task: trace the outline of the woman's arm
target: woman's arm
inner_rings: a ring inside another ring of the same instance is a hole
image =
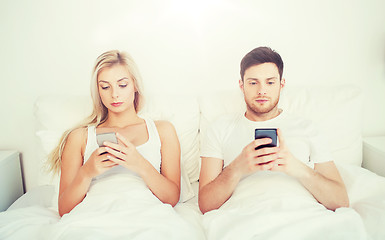
[[[175,129],[172,124],[166,121],[159,121],[155,122],[161,141],[161,172],[159,173],[136,149],[134,145],[117,132],[117,138],[126,146],[110,143],[106,143],[107,149],[108,152],[115,157],[108,156],[110,160],[125,167],[134,171],[140,175],[149,188],[157,198],[163,202],[174,206],[178,203],[180,194],[180,144]]]
[[[99,155],[106,150],[99,148],[95,150],[86,163],[83,166],[83,155],[86,143],[87,129],[85,128],[80,128],[71,132],[68,137],[65,145],[61,159],[61,172],[59,194],[58,207],[59,215],[61,216],[69,212],[84,199],[89,188],[92,178],[98,175],[112,167],[118,165],[110,161],[103,161],[107,157]]]
[[[176,133],[174,126],[170,122],[164,121],[157,121],[156,124],[160,138],[161,142],[161,154],[162,158],[161,165],[161,175],[158,176],[159,180],[153,178],[149,178],[147,183],[151,190],[162,202],[172,204],[170,205],[174,206],[178,203],[180,195],[180,186],[181,172],[180,159],[181,153],[179,140]]]
[[[83,162],[82,151],[85,133],[85,129],[76,129],[70,133],[65,144],[61,159],[61,170],[60,183],[58,205],[59,209],[58,209],[60,217],[61,216],[69,212],[78,204],[83,200],[85,196],[91,181],[84,173],[84,171],[79,171],[81,168]]]

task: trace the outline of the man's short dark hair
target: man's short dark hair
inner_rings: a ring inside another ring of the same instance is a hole
[[[240,66],[241,70],[240,71],[242,82],[246,70],[250,67],[261,64],[266,63],[273,63],[277,66],[279,73],[280,77],[280,81],[282,79],[283,69],[284,65],[281,56],[275,51],[268,47],[259,47],[254,49],[245,55],[242,60]]]

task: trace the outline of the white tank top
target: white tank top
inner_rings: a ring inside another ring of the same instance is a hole
[[[136,147],[137,150],[146,160],[150,162],[157,171],[160,172],[161,156],[161,143],[159,135],[154,121],[150,119],[144,118],[148,134],[148,141],[143,144]],[[96,136],[96,130],[95,126],[88,126],[88,136],[85,150],[84,155],[83,164],[87,161],[93,152],[99,147],[97,143]],[[137,174],[119,165],[114,167],[100,175],[94,178],[93,180],[98,180],[112,175],[121,174],[129,174],[137,176]]]

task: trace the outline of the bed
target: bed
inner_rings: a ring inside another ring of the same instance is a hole
[[[0,239],[41,239],[64,239],[68,238],[83,239],[118,239],[125,235],[129,239],[179,239],[226,239],[327,239],[327,233],[331,231],[338,233],[333,239],[385,239],[385,178],[377,175],[361,167],[362,159],[362,95],[360,89],[352,85],[336,86],[288,86],[283,90],[280,105],[285,111],[313,120],[326,135],[334,158],[346,185],[350,201],[350,207],[338,209],[335,213],[324,209],[307,198],[299,198],[298,189],[294,184],[283,187],[280,181],[270,180],[263,186],[278,189],[285,194],[285,198],[266,194],[257,191],[237,191],[231,199],[219,209],[202,215],[197,204],[198,181],[200,166],[200,137],[206,130],[209,124],[222,114],[237,113],[244,111],[243,99],[239,90],[216,92],[198,95],[166,95],[154,93],[147,94],[146,103],[140,115],[157,119],[168,120],[174,124],[181,144],[181,194],[180,201],[174,209],[155,206],[151,203],[142,209],[132,209],[128,217],[123,214],[111,214],[111,206],[117,202],[98,195],[93,201],[104,203],[89,211],[100,215],[85,215],[79,214],[74,218],[65,217],[61,219],[57,213],[57,200],[58,178],[50,176],[44,169],[44,162],[48,153],[53,147],[64,130],[73,126],[90,113],[91,102],[88,96],[40,96],[35,104],[36,138],[36,157],[35,162],[41,170],[37,175],[37,185],[12,204],[7,211],[0,213]],[[248,189],[255,180],[252,177],[240,184],[239,189]],[[104,232],[106,222],[116,223],[108,228],[112,234]],[[143,218],[132,213],[136,211],[147,212]],[[95,236],[89,234],[91,229],[99,233]],[[160,235],[154,228],[158,228],[165,235]],[[115,189],[117,200],[121,194]],[[145,193],[134,193],[138,196]],[[77,212],[83,213],[80,207]],[[345,226],[332,230],[337,226]],[[166,221],[171,214],[170,221]]]

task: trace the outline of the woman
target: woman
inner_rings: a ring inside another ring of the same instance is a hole
[[[114,50],[104,53],[97,58],[93,71],[91,90],[94,106],[93,113],[84,124],[65,133],[59,145],[51,154],[52,169],[56,171],[61,170],[58,206],[59,213],[62,217],[59,223],[52,226],[46,231],[50,238],[78,238],[86,233],[85,237],[89,237],[92,232],[99,237],[104,238],[120,236],[135,238],[140,231],[140,237],[172,238],[191,237],[196,238],[194,230],[177,215],[172,207],[179,201],[180,187],[180,147],[176,132],[172,124],[166,121],[155,121],[137,116],[143,99],[141,85],[141,78],[135,64],[128,54]],[[119,143],[104,142],[102,147],[98,146],[96,137],[98,133],[115,132]]]
[[[140,176],[155,196],[164,203],[174,206],[179,201],[180,185],[180,149],[178,139],[174,127],[169,122],[163,121],[154,122],[149,119],[142,119],[137,114],[142,101],[141,78],[134,62],[127,54],[117,51],[109,51],[98,57],[94,68],[91,86],[94,109],[89,122],[69,132],[65,136],[52,158],[54,169],[61,168],[59,199],[59,212],[61,216],[69,212],[84,199],[89,188],[93,178],[97,177],[104,173],[115,170],[119,173],[129,173],[134,172]],[[97,147],[95,140],[95,134],[101,132],[115,132],[120,144],[106,143],[106,147]],[[119,165],[121,169],[114,169]],[[146,159],[147,155],[150,159]]]

